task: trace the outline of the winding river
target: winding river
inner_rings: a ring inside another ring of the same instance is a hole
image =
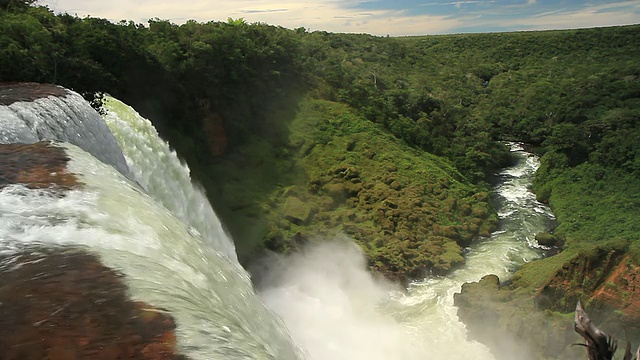
[[[490,360],[495,358],[483,344],[468,340],[465,325],[458,320],[456,308],[453,304],[453,295],[461,290],[462,283],[477,281],[487,274],[497,274],[503,282],[521,265],[542,256],[545,250],[535,242],[535,233],[546,231],[553,225],[554,217],[549,208],[535,199],[535,195],[529,190],[535,172],[539,165],[539,157],[527,152],[518,144],[512,143],[510,148],[517,162],[497,175],[493,201],[500,218],[499,227],[490,237],[481,239],[466,249],[466,264],[445,277],[432,277],[412,283],[407,292],[390,290],[389,286],[373,279],[364,269],[364,261],[360,252],[344,242],[330,243],[307,251],[304,255],[289,260],[272,287],[260,292],[268,307],[280,315],[291,332],[293,339],[305,349],[310,359],[466,359]]]

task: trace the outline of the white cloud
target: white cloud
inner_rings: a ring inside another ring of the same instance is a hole
[[[141,0],[134,3],[128,0],[112,0],[107,7],[103,2],[72,0],[47,0],[40,2],[57,11],[65,11],[82,17],[87,15],[106,18],[115,22],[125,19],[144,23],[150,18],[167,19],[176,23],[182,23],[189,19],[205,22],[211,20],[224,22],[228,18],[243,18],[249,22],[262,22],[292,28],[304,27],[313,30],[322,30],[334,32],[370,33],[376,35],[412,35],[442,33],[449,31],[460,25],[462,20],[448,18],[444,16],[410,15],[404,11],[376,10],[365,13],[352,7],[360,1],[344,1],[324,0],[316,1],[304,0],[276,1],[260,0],[214,1],[198,0],[187,2]]]
[[[499,6],[494,0],[489,1],[471,0],[449,1],[437,3],[462,7],[467,4],[484,4],[495,3],[492,7],[462,16],[448,15],[416,15],[407,10],[370,10],[363,12],[355,7],[363,0],[242,0],[232,1],[210,0],[195,0],[187,2],[179,2],[163,0],[111,0],[106,7],[104,2],[80,0],[43,0],[40,4],[46,4],[57,11],[64,11],[81,16],[89,15],[106,18],[115,22],[125,19],[145,23],[150,18],[166,19],[176,23],[182,23],[189,19],[200,21],[225,21],[229,18],[243,18],[249,22],[260,22],[292,28],[304,27],[312,31],[319,30],[334,32],[367,33],[378,35],[418,35],[459,32],[461,28],[488,29],[520,29],[524,26],[531,29],[551,29],[602,26],[640,23],[640,1],[634,0],[593,6],[577,11],[547,9],[545,14],[528,13],[525,17],[521,15],[527,5],[535,4],[536,0],[527,0],[527,4]],[[488,19],[497,14],[510,15],[512,20],[489,21],[473,15],[485,15]]]
[[[557,29],[597,27],[635,24],[640,23],[640,14],[629,10],[630,1],[622,2],[592,6],[579,10],[552,11],[534,16],[529,18],[506,20],[503,24],[505,26],[524,26],[534,30]],[[640,10],[640,3],[635,1],[635,8]]]

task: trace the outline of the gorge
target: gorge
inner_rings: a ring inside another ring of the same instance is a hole
[[[121,150],[95,140],[90,143],[93,148],[111,147],[106,166],[72,144],[54,143],[71,159],[65,170],[77,177],[82,187],[57,196],[52,189],[27,189],[22,184],[8,185],[1,191],[3,208],[3,277],[14,272],[7,265],[20,262],[22,258],[54,251],[70,252],[74,249],[95,254],[102,263],[122,274],[130,296],[168,313],[176,322],[177,349],[188,358],[203,359],[219,355],[223,358],[326,359],[349,359],[361,357],[380,359],[468,358],[495,359],[485,346],[467,339],[467,331],[456,315],[452,297],[465,282],[477,281],[486,274],[496,274],[505,280],[522,264],[542,256],[546,249],[535,242],[535,234],[550,230],[554,218],[547,206],[536,201],[529,189],[539,160],[515,143],[510,144],[515,163],[497,176],[493,201],[500,220],[496,231],[465,249],[465,264],[445,276],[433,276],[411,283],[405,292],[368,271],[362,251],[348,238],[322,241],[286,258],[272,259],[256,296],[251,287],[247,274],[237,262],[233,246],[203,194],[189,179],[189,170],[159,137],[150,122],[119,100],[108,97],[104,99],[104,118],[107,125],[91,125],[96,138],[112,139],[110,128]],[[105,124],[79,95],[50,85],[14,84],[2,92],[48,89],[64,92],[28,102],[15,102],[3,108],[5,129],[36,129],[36,140],[65,140],[64,124],[78,124],[73,130],[78,138],[85,136],[84,124]],[[11,137],[25,132],[5,131],[4,142],[11,142]],[[57,114],[57,120],[49,118],[51,113]],[[116,172],[118,164],[124,174]]]
[[[378,357],[429,358],[430,354],[505,359],[527,356],[540,360],[584,358],[584,349],[568,346],[580,340],[573,330],[573,315],[579,299],[597,326],[620,341],[640,339],[640,222],[640,125],[640,26],[515,33],[467,34],[389,38],[358,34],[337,34],[238,21],[176,24],[156,18],[144,24],[58,14],[30,2],[0,9],[0,122],[1,164],[2,279],[0,309],[26,309],[32,296],[50,296],[32,311],[8,311],[2,314],[0,349],[13,346],[8,358],[95,358],[96,350],[113,357],[154,358],[271,358]],[[528,206],[517,210],[502,208],[500,192]],[[537,168],[533,181],[515,193],[508,183],[526,178]],[[76,324],[59,333],[47,331],[66,322]],[[525,143],[530,155],[505,145]],[[25,338],[42,335],[47,339],[32,344]],[[495,189],[494,175],[504,184]],[[557,218],[551,222],[546,205]]]

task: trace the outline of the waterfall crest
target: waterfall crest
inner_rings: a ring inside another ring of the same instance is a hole
[[[46,140],[71,143],[83,149],[101,161],[114,167],[125,176],[129,176],[129,170],[123,155],[114,136],[96,111],[78,93],[52,85],[37,84],[38,87],[47,88],[51,87],[58,92],[62,92],[66,95],[51,95],[35,99],[31,101],[20,101],[12,102],[7,105],[0,104],[0,144],[17,143],[33,143]],[[18,88],[21,84],[2,85],[2,87]],[[34,84],[25,84],[30,92]]]
[[[104,119],[115,136],[124,154],[128,166],[135,180],[145,189],[148,194],[167,208],[178,218],[198,231],[215,249],[224,253],[232,259],[237,260],[234,244],[224,230],[221,223],[211,206],[202,188],[192,183],[188,166],[179,159],[175,151],[170,148],[169,144],[162,140],[149,120],[142,117],[131,107],[112,97],[106,96],[103,101],[105,112]]]
[[[208,203],[205,210],[199,208],[206,199],[202,193],[194,189],[188,175],[188,170],[159,138],[148,121],[136,124],[116,120],[111,125],[121,142],[134,141],[125,145],[127,158],[135,171],[151,171],[148,176],[130,174],[124,157],[114,136],[99,115],[76,93],[58,98],[52,96],[39,98],[31,102],[16,101],[8,105],[0,105],[0,126],[8,125],[2,132],[3,142],[35,142],[42,138],[50,140],[66,139],[70,142],[53,142],[54,146],[61,147],[69,158],[65,169],[76,176],[81,186],[61,193],[49,188],[30,189],[18,183],[0,189],[0,252],[6,261],[11,262],[11,255],[27,249],[58,247],[80,248],[98,256],[102,263],[123,275],[131,297],[157,308],[167,310],[175,320],[178,350],[191,359],[271,359],[295,360],[303,357],[279,319],[269,312],[255,293],[246,271],[238,264],[230,241]],[[193,223],[197,231],[175,216],[173,210],[189,221],[192,213],[201,213],[197,220],[215,224],[212,228]],[[158,199],[176,194],[175,204],[185,206],[168,210],[172,203],[162,206]],[[148,160],[166,166],[155,170],[140,160],[146,156],[153,156]],[[146,194],[131,178],[150,188],[158,200]],[[86,151],[70,141],[87,147]]]

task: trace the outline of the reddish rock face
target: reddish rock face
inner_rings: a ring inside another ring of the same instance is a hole
[[[79,250],[66,248],[46,249],[39,248],[12,255],[0,255],[0,315],[2,322],[0,329],[0,360],[24,360],[125,359],[188,359],[176,353],[175,322],[167,312],[127,298],[126,291],[121,275],[103,265],[96,256]]]
[[[213,156],[218,156],[222,155],[226,152],[228,145],[228,138],[225,130],[223,118],[218,114],[210,114],[203,121],[203,129],[206,135],[207,141],[209,145],[210,154]]]
[[[0,105],[8,106],[15,102],[22,102],[20,101],[28,102],[53,95],[54,96],[64,96],[70,94],[67,90],[59,86],[51,84],[27,83],[5,82],[0,82]]]
[[[69,159],[63,148],[58,147],[46,142],[40,142],[32,144],[0,144],[0,189],[12,184],[22,184],[33,189],[55,187],[58,189],[70,189],[78,186],[81,184],[74,175],[70,173],[66,170],[66,166]]]
[[[622,315],[620,319],[630,334],[640,332],[640,271],[640,267],[634,257],[628,253],[622,243],[621,248],[606,249],[598,248],[589,253],[580,253],[565,263],[544,287],[540,289],[535,299],[538,306],[543,309],[548,309],[565,312],[571,312],[571,302],[583,301],[592,309],[594,317],[599,318],[604,314],[617,312]]]
[[[631,256],[627,255],[617,265],[610,273],[602,285],[594,291],[592,298],[607,304],[613,308],[619,308],[628,320],[636,323],[640,321],[640,266],[634,263]]]

